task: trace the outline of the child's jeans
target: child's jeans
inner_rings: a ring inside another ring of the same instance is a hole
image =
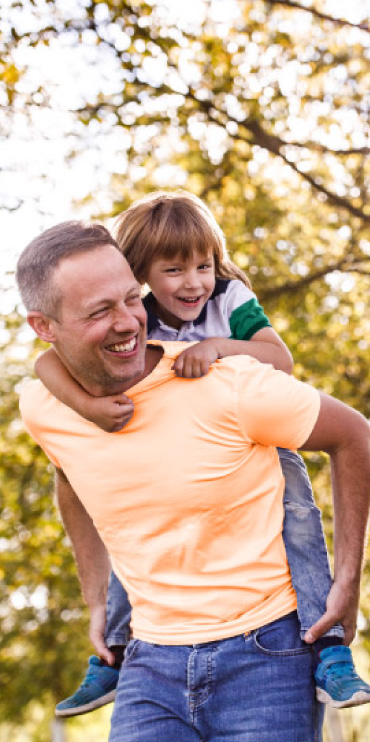
[[[126,646],[130,639],[130,630],[131,608],[126,591],[125,590],[113,571],[112,570],[109,584],[107,602],[107,616],[105,630],[105,640],[108,648],[115,646]]]
[[[283,536],[292,578],[292,583],[297,595],[297,610],[300,623],[302,639],[308,628],[318,620],[326,611],[326,599],[332,583],[320,511],[315,505],[311,485],[302,456],[290,450],[277,448],[285,480],[284,500],[285,514],[283,529]],[[127,644],[130,637],[130,624],[131,609],[126,592],[112,571],[108,592],[105,638],[108,647]],[[324,635],[343,637],[344,631],[338,623]]]
[[[326,600],[332,584],[327,552],[321,519],[321,514],[314,501],[311,485],[303,459],[300,455],[287,449],[277,448],[285,481],[284,504],[285,514],[283,528],[283,537],[293,584],[297,597],[297,609],[302,638],[308,628],[316,622],[326,611]],[[342,626],[336,623],[324,636],[344,637],[344,632]]]

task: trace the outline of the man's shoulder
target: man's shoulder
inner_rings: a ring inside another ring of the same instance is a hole
[[[51,396],[46,388],[39,379],[32,379],[22,389],[20,395],[20,407],[22,414],[25,412],[30,411],[34,408],[36,409],[45,401]]]
[[[23,388],[20,394],[19,405],[21,417],[25,427],[32,437],[39,442],[39,432],[48,427],[48,421],[56,417],[53,407],[53,397],[40,380],[30,380]]]
[[[59,418],[64,405],[55,397],[49,391],[39,379],[29,381],[20,392],[19,407],[22,419],[28,429],[36,427],[49,427],[51,420],[55,421]]]
[[[225,357],[217,361],[217,366],[221,369],[229,369],[234,371],[237,373],[241,373],[245,372],[254,374],[263,373],[265,367],[274,370],[270,364],[262,363],[255,358],[246,354],[241,354],[239,355],[234,355]]]
[[[152,339],[148,339],[148,349],[152,345],[162,347],[164,351],[163,358],[162,360],[170,359],[175,359],[182,351],[199,341],[193,341],[189,342],[183,341],[165,341]]]

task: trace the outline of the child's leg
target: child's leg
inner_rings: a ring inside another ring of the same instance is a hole
[[[131,609],[126,592],[112,571],[108,590],[107,605],[107,617],[105,631],[105,640],[108,647],[115,655],[116,661],[113,667],[107,665],[105,661],[96,656],[90,657],[86,674],[81,684],[73,695],[58,704],[56,708],[56,715],[62,717],[69,717],[87,713],[113,701],[115,697],[115,691],[119,675],[119,671],[123,658],[125,649],[130,637],[130,627]]]
[[[297,611],[300,622],[302,640],[307,629],[318,620],[326,612],[326,599],[332,584],[327,552],[320,512],[314,501],[311,485],[305,465],[301,456],[289,450],[278,448],[279,457],[285,480],[284,505],[285,511],[283,530],[283,536],[294,589],[297,595]],[[344,633],[342,628],[338,623],[325,635],[342,638]]]
[[[109,649],[116,647],[124,647],[128,644],[130,637],[130,630],[131,608],[126,591],[116,576],[112,571],[109,583],[107,601],[107,614],[105,632],[105,640]]]
[[[294,588],[297,596],[297,610],[300,623],[302,640],[306,630],[322,616],[326,609],[326,599],[332,583],[320,512],[315,505],[310,481],[302,458],[297,454],[285,449],[278,449],[280,461],[285,479],[284,505],[285,511],[283,535]],[[341,708],[370,702],[370,687],[357,674],[349,647],[343,646],[343,627],[337,623],[333,628],[313,644],[317,698],[322,702]]]

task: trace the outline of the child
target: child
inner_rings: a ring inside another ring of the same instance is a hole
[[[223,235],[208,208],[196,196],[183,192],[166,193],[156,192],[134,203],[117,221],[117,241],[139,282],[150,286],[151,291],[144,299],[148,320],[148,337],[160,340],[198,341],[179,354],[173,366],[178,375],[190,378],[204,375],[215,360],[229,355],[248,354],[287,373],[292,372],[292,358],[284,343],[274,331],[251,289],[247,278],[228,258]],[[319,510],[315,506],[309,480],[302,458],[294,452],[279,448],[279,456],[285,480],[283,535],[293,583],[297,596],[297,609],[303,638],[308,628],[319,620],[326,609],[326,597],[332,586]],[[105,654],[107,660],[90,657],[88,674],[76,694],[57,705],[58,716],[71,716],[87,712],[112,700],[125,647],[129,638],[130,607],[126,593],[113,573],[109,585],[105,639],[110,652]],[[337,707],[351,706],[370,701],[370,688],[356,673],[349,648],[343,646],[343,627],[336,625],[313,645],[318,699]],[[36,365],[38,375],[55,396],[82,415],[109,432],[121,429],[132,417],[133,405],[125,395],[97,398],[91,397],[70,377],[52,348],[39,358]]]

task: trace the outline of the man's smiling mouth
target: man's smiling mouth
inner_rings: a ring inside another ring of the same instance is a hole
[[[107,346],[107,350],[111,352],[129,352],[133,350],[134,350],[136,343],[136,337],[135,337],[126,343],[118,343]]]

